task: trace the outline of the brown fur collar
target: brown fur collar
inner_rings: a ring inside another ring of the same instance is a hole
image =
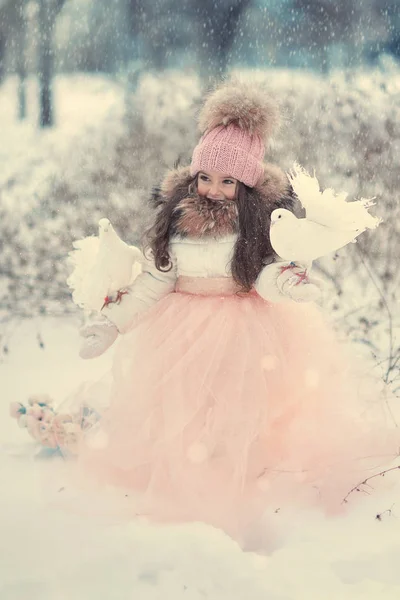
[[[174,222],[174,232],[184,236],[203,237],[207,236],[220,237],[237,232],[238,224],[238,215],[237,206],[234,201],[218,201],[210,200],[197,194],[192,194],[179,202],[174,210],[174,214],[177,218],[173,220]]]
[[[154,190],[152,200],[154,206],[158,207],[171,201],[177,202],[173,212],[173,221],[171,233],[186,236],[200,237],[207,236],[218,237],[238,232],[237,207],[233,201],[215,202],[199,196],[196,192],[189,192],[189,187],[192,180],[189,167],[180,167],[167,173],[159,188]],[[295,196],[288,179],[284,172],[274,165],[266,163],[264,167],[264,179],[253,188],[251,193],[261,198],[270,208],[271,213],[275,208],[281,207],[293,210]]]

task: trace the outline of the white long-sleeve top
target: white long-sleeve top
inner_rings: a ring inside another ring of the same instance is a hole
[[[235,233],[217,239],[205,238],[171,237],[169,251],[172,267],[170,271],[164,272],[158,270],[151,258],[145,258],[142,272],[128,289],[128,293],[123,296],[120,304],[113,303],[104,308],[103,312],[117,327],[121,334],[129,330],[136,316],[149,308],[162,298],[168,294],[174,292],[176,281],[179,276],[185,276],[201,278],[231,277],[231,262],[237,237]],[[275,302],[283,299],[284,295],[280,293],[275,283],[276,277],[267,265],[263,270],[254,286],[257,292],[265,299]]]

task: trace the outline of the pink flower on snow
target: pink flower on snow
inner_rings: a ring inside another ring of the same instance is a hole
[[[24,414],[25,410],[22,404],[14,401],[15,402],[11,402],[9,408],[9,412],[11,417],[17,419],[23,414]]]

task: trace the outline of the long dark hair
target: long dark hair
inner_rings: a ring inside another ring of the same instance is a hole
[[[238,222],[239,228],[238,235],[231,264],[232,277],[246,292],[251,289],[264,265],[274,261],[274,252],[270,240],[269,232],[270,226],[271,208],[263,197],[253,188],[250,188],[238,181],[236,199],[238,211]]]
[[[271,245],[269,233],[271,212],[277,205],[270,205],[262,195],[254,188],[250,188],[238,181],[235,196],[238,213],[238,238],[235,244],[231,267],[232,275],[243,291],[250,291],[264,265],[273,262],[275,254]],[[176,219],[176,209],[180,202],[190,193],[197,190],[197,176],[188,182],[184,189],[178,189],[174,197],[167,201],[158,203],[159,207],[154,224],[145,234],[145,246],[151,249],[157,269],[165,272],[171,270],[172,265],[169,253],[169,244],[171,235],[175,232],[174,227]]]
[[[161,196],[161,192],[159,188],[155,188],[151,199],[153,207],[158,209],[154,223],[144,234],[143,241],[145,252],[149,249],[152,251],[156,268],[161,271],[166,272],[170,271],[172,267],[169,252],[169,244],[171,236],[174,234],[174,226],[176,219],[176,209],[180,202],[185,199],[188,195],[197,189],[197,184],[198,174],[187,181],[188,185],[177,190],[173,197],[167,201],[160,200]]]

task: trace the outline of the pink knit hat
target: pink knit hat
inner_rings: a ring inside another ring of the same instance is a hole
[[[199,126],[202,136],[193,153],[190,172],[194,176],[200,171],[217,171],[239,180],[249,187],[253,187],[261,180],[264,170],[263,161],[266,143],[278,125],[279,119],[279,109],[277,103],[268,96],[259,85],[253,85],[235,80],[231,80],[218,88],[207,97],[199,118]]]

